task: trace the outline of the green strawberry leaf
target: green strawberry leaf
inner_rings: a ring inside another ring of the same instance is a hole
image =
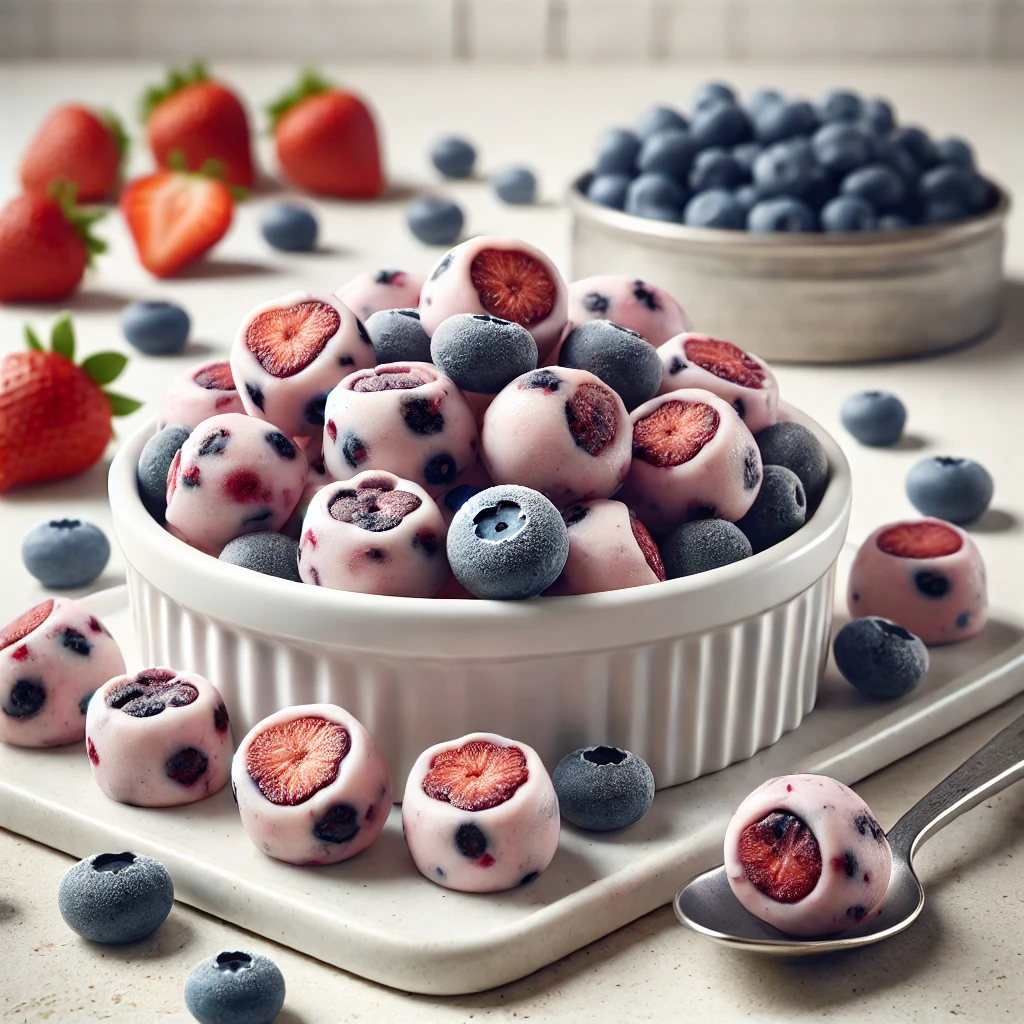
[[[327,80],[314,71],[306,69],[302,73],[296,85],[266,107],[266,111],[270,119],[270,134],[274,133],[280,120],[290,109],[310,97],[330,90],[335,87]]]
[[[127,363],[127,357],[118,352],[110,351],[95,354],[87,358],[82,362],[81,367],[95,383],[102,386],[113,382],[123,371]]]
[[[147,123],[154,110],[165,100],[177,92],[189,86],[208,79],[209,75],[203,60],[195,60],[186,68],[170,68],[164,83],[147,88],[139,103],[139,116],[142,123]]]
[[[64,356],[74,363],[75,345],[74,331],[69,312],[64,312],[57,318],[51,330],[51,350]]]
[[[62,180],[52,181],[47,191],[48,195],[60,204],[66,218],[82,238],[87,252],[87,263],[91,266],[93,256],[105,252],[108,247],[106,242],[90,233],[92,226],[105,216],[106,211],[100,208],[89,208],[76,206],[77,187],[75,183]]]
[[[109,391],[104,392],[108,400],[111,408],[112,415],[116,417],[127,416],[142,407],[143,403],[117,393]]]
[[[100,112],[100,118],[110,131],[115,141],[119,155],[119,169],[123,169],[125,161],[130,145],[130,140],[119,117],[114,111],[108,109]]]
[[[38,351],[45,351],[44,347],[36,334],[30,325],[26,324],[24,327],[25,338],[27,347],[31,350]]]

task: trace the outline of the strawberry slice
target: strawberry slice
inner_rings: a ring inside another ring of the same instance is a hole
[[[683,347],[686,357],[694,364],[722,379],[750,389],[761,389],[766,376],[763,367],[751,356],[733,343],[703,335],[691,335],[685,341]]]
[[[720,420],[717,410],[703,402],[673,400],[664,403],[647,416],[635,422],[633,430],[633,453],[635,457],[660,468],[669,468],[690,461],[716,436]]]
[[[777,902],[792,904],[806,897],[817,885],[823,867],[819,845],[812,831],[802,819],[784,810],[773,810],[763,818],[747,826],[740,835],[738,855],[749,881],[762,893]]]
[[[432,798],[449,803],[460,810],[479,811],[500,805],[510,799],[519,787],[528,780],[527,758],[517,745],[503,746],[485,740],[472,740],[461,747],[445,750],[435,756],[422,784],[423,792]]]
[[[12,645],[27,636],[46,621],[54,607],[54,600],[50,599],[35,606],[10,623],[0,631],[0,651]]]
[[[920,521],[895,524],[884,531],[877,539],[877,547],[885,553],[897,557],[913,559],[937,558],[954,554],[962,548],[962,539],[954,529],[942,523],[936,522]]]
[[[245,756],[245,769],[268,801],[279,806],[295,806],[307,800],[337,778],[341,763],[351,748],[351,737],[343,725],[315,716],[307,716],[283,723],[271,725],[253,739]]]
[[[341,327],[341,317],[337,309],[329,303],[307,300],[290,307],[267,310],[255,317],[246,329],[245,343],[266,371],[276,378],[285,378],[300,372],[316,359]]]

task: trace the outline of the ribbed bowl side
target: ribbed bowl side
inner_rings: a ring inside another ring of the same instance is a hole
[[[338,703],[356,716],[371,732],[389,763],[398,795],[416,757],[430,745],[474,731],[496,731],[534,746],[550,770],[570,749],[607,742],[639,753],[650,764],[659,788],[682,783],[749,757],[795,727],[812,708],[827,652],[833,605],[834,568],[795,598],[766,612],[716,630],[652,644],[545,657],[424,660],[358,652],[260,635],[204,617],[169,599],[129,567],[130,599],[143,662],[200,672],[220,689],[230,710],[236,744],[255,723],[284,706],[318,702]]]

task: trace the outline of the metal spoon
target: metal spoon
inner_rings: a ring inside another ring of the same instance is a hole
[[[853,929],[836,936],[813,939],[792,938],[749,913],[734,896],[728,882],[724,865],[694,877],[677,895],[672,905],[679,922],[723,944],[742,949],[789,957],[825,953],[868,945],[902,932],[916,920],[924,905],[925,893],[913,869],[913,859],[919,848],[949,822],[1024,776],[1024,715],[1012,722],[917,803],[887,833],[893,859],[892,872],[881,913]]]

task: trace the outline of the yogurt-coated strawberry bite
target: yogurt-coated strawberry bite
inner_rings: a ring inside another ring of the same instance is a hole
[[[232,790],[245,830],[255,846],[272,858],[296,865],[333,864],[353,857],[372,844],[384,827],[393,799],[388,767],[369,733],[349,712],[331,703],[292,706],[275,713],[254,726],[239,745],[231,765]]]
[[[643,280],[621,275],[599,275],[572,282],[568,288],[568,320],[575,325],[590,320],[608,320],[638,333],[654,346],[659,346],[675,335],[692,329],[688,317],[678,302],[664,289]]]
[[[410,853],[422,875],[444,887],[465,892],[495,892],[531,883],[550,863],[558,846],[560,823],[557,798],[549,776],[536,752],[528,746],[491,733],[476,733],[430,747],[416,761],[407,780],[402,807],[403,826]]]
[[[116,641],[99,619],[80,603],[63,598],[46,599],[0,630],[0,741],[24,747],[47,747],[80,742],[84,737],[89,700],[96,688],[125,671],[125,663]]]
[[[158,430],[169,424],[183,424],[193,429],[202,421],[214,415],[245,412],[241,397],[235,386],[230,364],[226,361],[214,361],[191,368],[172,380],[164,394],[158,419]]]
[[[664,368],[659,395],[685,388],[700,388],[711,392],[731,404],[753,435],[777,421],[778,389],[776,378],[767,363],[730,342],[699,334],[687,333],[672,338],[656,349]]]
[[[356,316],[336,296],[306,292],[294,292],[255,307],[243,320],[232,347],[231,368],[247,413],[273,424],[290,437],[312,436],[324,425],[324,404],[331,389],[353,370],[374,366],[375,356],[369,336]]]
[[[414,308],[418,306],[421,289],[426,279],[424,275],[401,270],[381,269],[359,274],[338,288],[335,294],[360,320],[365,321],[375,313],[384,310]]]
[[[140,806],[159,807],[189,804],[218,792],[229,779],[232,744],[228,713],[219,691],[202,676],[160,667],[114,678],[101,687],[90,702],[86,722],[86,747],[94,778],[106,795],[115,801]]]
[[[848,589],[848,606],[852,617],[878,616],[897,623],[929,645],[957,642],[974,636],[982,630],[988,619],[986,574],[980,553],[970,536],[959,527],[939,519],[927,518],[888,524],[874,531],[859,549],[850,573]]]
[[[734,522],[747,513],[756,498],[762,477],[762,462],[754,438],[729,403],[702,389],[685,389],[654,398],[632,412],[632,466],[620,496],[654,534],[664,534],[689,519],[719,518]]]
[[[299,501],[306,483],[307,461],[295,443],[265,421],[238,414],[230,414],[206,419],[190,435],[168,469],[166,527],[184,542],[216,556],[230,540],[248,533],[281,530]]]
[[[848,930],[879,909],[887,889],[891,871],[891,851],[884,832],[863,800],[842,783],[824,776],[801,774],[770,779],[747,796],[733,815],[726,832],[724,854],[729,883],[738,900],[751,913],[789,935],[811,937]]]

